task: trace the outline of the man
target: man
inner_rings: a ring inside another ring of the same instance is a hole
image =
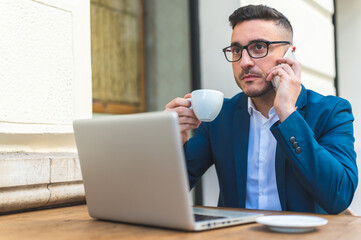
[[[215,163],[220,189],[219,206],[322,213],[339,213],[346,209],[351,203],[358,181],[353,132],[353,117],[349,101],[333,96],[323,96],[310,90],[306,90],[301,84],[301,66],[299,62],[290,58],[282,58],[288,48],[292,47],[293,33],[292,26],[286,17],[275,9],[261,5],[249,5],[236,10],[229,19],[233,29],[230,46],[223,50],[228,61],[232,62],[233,71],[236,82],[243,91],[230,99],[226,99],[218,117],[212,123],[200,123],[190,108],[189,93],[183,98],[177,98],[167,104],[166,109],[176,111],[179,117],[179,123],[186,157],[189,179],[191,188],[211,165]],[[271,82],[276,75],[281,79],[276,91]],[[188,139],[189,129],[197,129],[192,138]]]

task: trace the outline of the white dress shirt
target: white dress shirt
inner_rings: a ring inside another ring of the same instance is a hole
[[[270,130],[270,127],[279,119],[273,106],[269,112],[269,118],[264,117],[259,111],[258,112],[250,98],[248,98],[248,111],[250,115],[249,143],[248,148],[248,159],[246,197],[246,208],[270,210],[282,210],[277,188],[275,172],[275,162],[276,146],[277,142]]]

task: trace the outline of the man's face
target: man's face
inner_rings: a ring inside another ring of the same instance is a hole
[[[260,97],[273,90],[272,83],[265,80],[272,68],[277,64],[276,60],[282,57],[286,51],[289,45],[270,44],[269,47],[269,51],[266,57],[258,59],[254,59],[250,57],[246,49],[243,49],[242,58],[238,61],[232,63],[233,72],[237,84],[248,97]],[[243,46],[247,45],[252,41],[256,40],[267,41],[292,41],[286,30],[276,25],[273,21],[259,20],[249,20],[237,24],[234,29],[231,40],[231,44],[239,44]]]

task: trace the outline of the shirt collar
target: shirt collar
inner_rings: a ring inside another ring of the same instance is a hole
[[[248,109],[249,115],[252,115],[253,111],[257,110],[256,109],[250,97],[248,97]]]
[[[258,111],[257,110],[250,97],[248,97],[248,111],[250,116],[252,115],[254,111]],[[269,114],[269,118],[270,118],[274,115],[276,114],[274,106],[270,109]]]

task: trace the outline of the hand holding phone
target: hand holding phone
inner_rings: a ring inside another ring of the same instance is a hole
[[[296,60],[296,58],[294,52],[295,48],[293,47],[289,47],[284,56],[282,57],[285,58],[290,58]],[[279,76],[275,76],[272,80],[272,83],[275,91],[277,91],[278,87],[280,83],[280,78]]]

